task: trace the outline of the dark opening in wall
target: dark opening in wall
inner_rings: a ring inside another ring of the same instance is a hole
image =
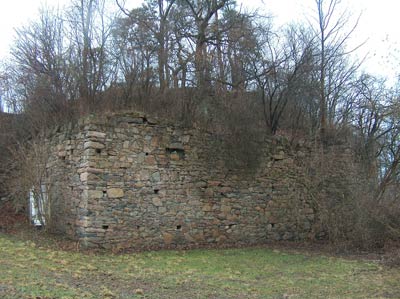
[[[101,154],[101,149],[96,149],[96,153],[99,154]]]
[[[177,230],[181,230],[182,226],[181,225],[177,225],[176,228]]]
[[[146,152],[145,155],[146,156],[148,156],[150,154]]]
[[[276,223],[271,223],[271,227],[274,228],[275,224]]]
[[[108,192],[105,190],[101,191],[103,192],[103,196],[104,195]]]
[[[154,194],[158,194],[159,193],[159,189],[154,189]]]
[[[184,159],[185,155],[185,153],[184,149],[178,148],[166,148],[166,151],[167,153],[171,158],[174,157],[178,158],[180,160]]]
[[[102,225],[102,229],[107,230],[109,227],[109,225]]]

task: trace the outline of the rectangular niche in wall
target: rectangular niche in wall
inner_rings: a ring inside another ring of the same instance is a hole
[[[173,143],[168,147],[167,146],[166,151],[171,160],[183,160],[185,157],[185,153],[183,145],[180,143]]]

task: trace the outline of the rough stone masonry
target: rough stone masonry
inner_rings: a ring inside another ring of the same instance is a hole
[[[179,246],[193,247],[215,245],[262,244],[269,240],[301,240],[307,238],[311,232],[315,214],[307,186],[308,175],[304,163],[310,156],[307,146],[289,147],[283,138],[265,139],[259,147],[257,165],[247,172],[239,167],[230,167],[226,160],[222,148],[216,146],[214,134],[194,129],[186,129],[157,122],[137,113],[123,113],[87,117],[81,120],[78,125],[60,128],[47,138],[52,152],[47,167],[51,173],[51,188],[50,199],[53,206],[51,228],[62,232],[87,247],[116,248],[171,248]]]

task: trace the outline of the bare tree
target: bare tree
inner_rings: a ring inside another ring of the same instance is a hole
[[[337,77],[327,79],[330,75],[329,70],[339,65],[343,62],[343,58],[355,49],[346,52],[345,48],[346,44],[356,28],[358,23],[359,17],[355,22],[355,24],[348,29],[350,17],[348,13],[338,11],[342,0],[315,0],[317,12],[317,17],[316,19],[317,27],[315,31],[319,39],[319,80],[320,84],[319,88],[320,98],[319,106],[320,120],[320,131],[322,140],[326,140],[326,132],[328,121],[328,107],[331,93],[329,91],[332,82],[336,82]],[[343,77],[347,77],[357,69],[353,67]]]
[[[162,92],[169,86],[169,74],[168,61],[169,51],[168,47],[169,43],[169,30],[170,26],[169,21],[169,15],[176,1],[174,0],[147,0],[143,5],[141,9],[143,15],[139,16],[139,15],[127,12],[117,0],[117,4],[124,11],[126,16],[129,18],[132,25],[145,26],[157,42],[158,70],[159,87]]]
[[[231,0],[214,0],[208,1],[198,0],[200,1],[185,0],[195,24],[196,24],[196,30],[193,34],[195,46],[195,61],[197,85],[201,90],[209,87],[211,79],[210,78],[210,68],[207,62],[207,43],[212,37],[209,36],[216,32],[209,29],[212,24],[212,20],[216,15],[218,11],[231,3]]]
[[[69,84],[70,76],[69,66],[66,58],[64,55],[65,45],[63,21],[58,11],[53,11],[49,9],[43,9],[40,14],[39,20],[31,22],[28,26],[24,26],[16,31],[17,37],[16,42],[12,49],[13,61],[13,67],[9,68],[8,79],[14,78],[14,94],[9,93],[9,101],[13,101],[16,105],[17,98],[21,105],[19,112],[23,111],[32,115],[36,115],[32,120],[37,119],[43,125],[43,119],[47,119],[51,125],[68,115],[68,93],[67,88]]]
[[[109,86],[111,80],[114,76],[113,64],[109,59],[109,47],[111,31],[114,18],[108,17],[111,12],[107,12],[106,0],[75,0],[71,5],[67,13],[68,26],[65,28],[67,36],[70,42],[68,46],[68,51],[70,66],[73,70],[80,99],[93,108],[95,101],[99,94]]]
[[[116,60],[119,61],[119,67],[127,86],[128,98],[131,98],[135,89],[139,91],[141,97],[148,97],[153,87],[156,83],[156,74],[154,71],[158,64],[157,56],[158,50],[157,45],[157,41],[154,35],[156,25],[153,21],[154,17],[151,10],[144,6],[131,11],[128,17],[119,19],[114,28],[114,46],[118,50],[114,51]]]
[[[263,37],[259,38],[265,41],[260,48],[258,46],[258,54],[254,57],[251,70],[253,71],[252,77],[261,96],[262,107],[266,127],[270,134],[275,134],[282,122],[282,118],[288,117],[289,112],[287,109],[289,102],[293,106],[299,102],[306,85],[309,90],[311,86],[306,83],[309,75],[314,69],[314,65],[310,58],[314,44],[314,39],[302,39],[297,34],[297,28],[292,27],[288,30],[278,34],[273,33],[268,30],[264,30]],[[305,113],[303,106],[298,113]]]
[[[375,201],[380,202],[389,186],[398,181],[400,161],[400,145],[399,141],[400,133],[400,124],[398,98],[397,91],[387,87],[385,80],[377,78],[367,74],[362,74],[352,87],[354,93],[351,108],[351,117],[355,130],[356,135],[357,147],[365,173],[370,180],[373,188],[375,188]]]

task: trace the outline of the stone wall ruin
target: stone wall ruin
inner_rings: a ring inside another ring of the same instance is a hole
[[[84,247],[117,248],[171,248],[180,246],[191,247],[248,244],[262,244],[270,240],[304,240],[311,234],[315,213],[308,185],[309,175],[304,165],[310,157],[310,149],[305,146],[294,148],[288,145],[284,138],[268,138],[258,145],[258,158],[256,167],[247,172],[241,167],[232,167],[226,162],[222,148],[217,148],[215,135],[194,129],[186,129],[156,122],[136,113],[125,113],[85,117],[77,126],[59,129],[49,136],[47,142],[51,148],[48,166],[53,184],[51,197],[53,205],[51,227],[78,241]]]

